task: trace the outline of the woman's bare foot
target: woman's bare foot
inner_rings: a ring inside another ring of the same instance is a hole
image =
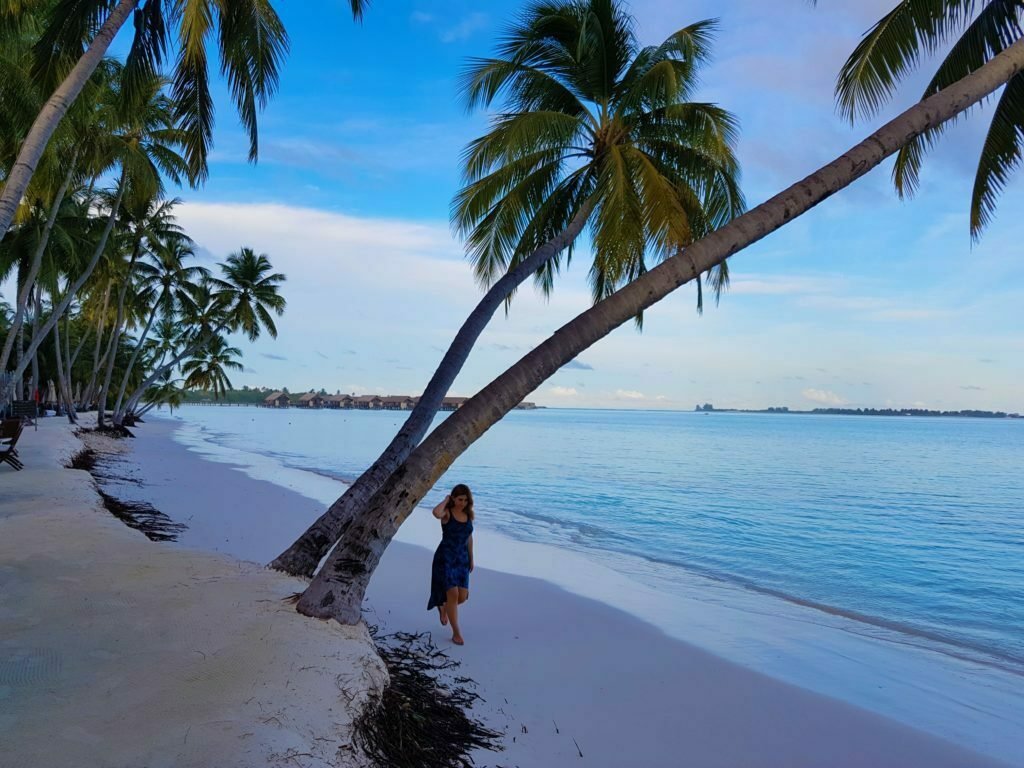
[[[452,642],[457,645],[464,645],[464,641],[463,637],[459,634],[460,635],[453,635]]]
[[[441,625],[447,626],[448,620],[446,609],[444,605],[438,606],[440,621]]]

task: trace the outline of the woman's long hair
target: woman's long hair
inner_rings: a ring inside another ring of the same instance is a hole
[[[468,486],[464,484],[457,484],[452,490],[450,494],[450,500],[446,508],[446,513],[450,513],[454,505],[454,498],[463,495],[467,496],[467,504],[465,511],[467,515],[467,519],[471,521],[474,519],[473,498],[472,494]]]

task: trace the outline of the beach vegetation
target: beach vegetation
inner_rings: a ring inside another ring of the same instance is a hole
[[[189,154],[190,138],[173,95],[174,83],[153,70],[133,71],[130,64],[105,59],[98,64],[43,155],[13,224],[0,241],[0,280],[13,277],[18,298],[2,326],[0,407],[11,399],[35,399],[60,408],[74,421],[78,410],[96,408],[99,427],[105,428],[108,409],[117,430],[143,406],[180,403],[187,387],[208,385],[223,391],[237,351],[223,336],[237,331],[254,340],[265,330],[276,337],[274,319],[286,306],[278,290],[285,277],[275,272],[267,256],[245,247],[219,265],[220,275],[194,264],[195,246],[178,224],[175,211],[181,200],[168,196],[166,186],[188,184],[196,178]],[[8,44],[0,54],[11,67],[0,80],[0,111],[7,119],[0,130],[0,168],[12,169],[24,130],[44,98],[45,75],[37,73],[39,41],[47,35],[45,23],[29,14],[20,25],[0,25],[0,34]]]

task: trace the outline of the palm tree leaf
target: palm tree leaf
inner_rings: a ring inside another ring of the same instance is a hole
[[[922,57],[933,53],[948,37],[967,23],[973,14],[975,0],[901,0],[898,5],[869,30],[843,66],[836,84],[836,95],[841,114],[852,122],[858,117],[868,117],[877,112],[888,99],[904,75],[920,62]]]
[[[976,70],[1023,34],[1019,20],[1020,8],[1014,0],[996,0],[986,4],[974,20],[957,40],[939,66],[922,95],[922,100],[934,94]],[[957,118],[927,131],[910,142],[897,153],[892,173],[895,187],[900,198],[910,196],[918,187],[920,170],[924,155],[955,120],[972,111],[968,110]]]
[[[188,164],[190,181],[194,184],[206,180],[208,173],[207,158],[212,139],[214,110],[209,85],[209,78],[206,48],[206,42],[214,24],[208,0],[175,0],[180,21],[179,29],[180,49],[173,79],[172,95],[177,106],[177,116],[179,124],[187,133],[188,138],[185,145],[185,157]]]
[[[288,51],[288,36],[280,19],[268,0],[234,0],[221,7],[219,33],[222,66],[221,70],[227,80],[243,124],[248,132],[250,140],[249,160],[255,162],[258,157],[258,138],[257,115],[277,89],[281,65]]]
[[[123,77],[123,83],[131,99],[137,101],[144,99],[144,92],[147,85],[160,71],[167,50],[168,38],[164,14],[165,0],[147,0],[141,8],[137,7],[134,13],[134,36],[132,46],[126,59]]]
[[[1024,147],[1024,74],[1017,74],[1005,87],[997,105],[983,146],[972,194],[970,221],[972,238],[977,239],[993,217],[998,196],[1006,185],[1010,175],[1020,164]]]

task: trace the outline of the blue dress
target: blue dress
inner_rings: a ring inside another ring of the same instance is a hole
[[[434,555],[432,566],[431,592],[427,608],[429,610],[446,603],[447,598],[447,590],[453,587],[460,587],[468,589],[469,575],[469,553],[468,540],[473,531],[472,521],[460,522],[450,515],[447,523],[442,523],[442,540]]]

